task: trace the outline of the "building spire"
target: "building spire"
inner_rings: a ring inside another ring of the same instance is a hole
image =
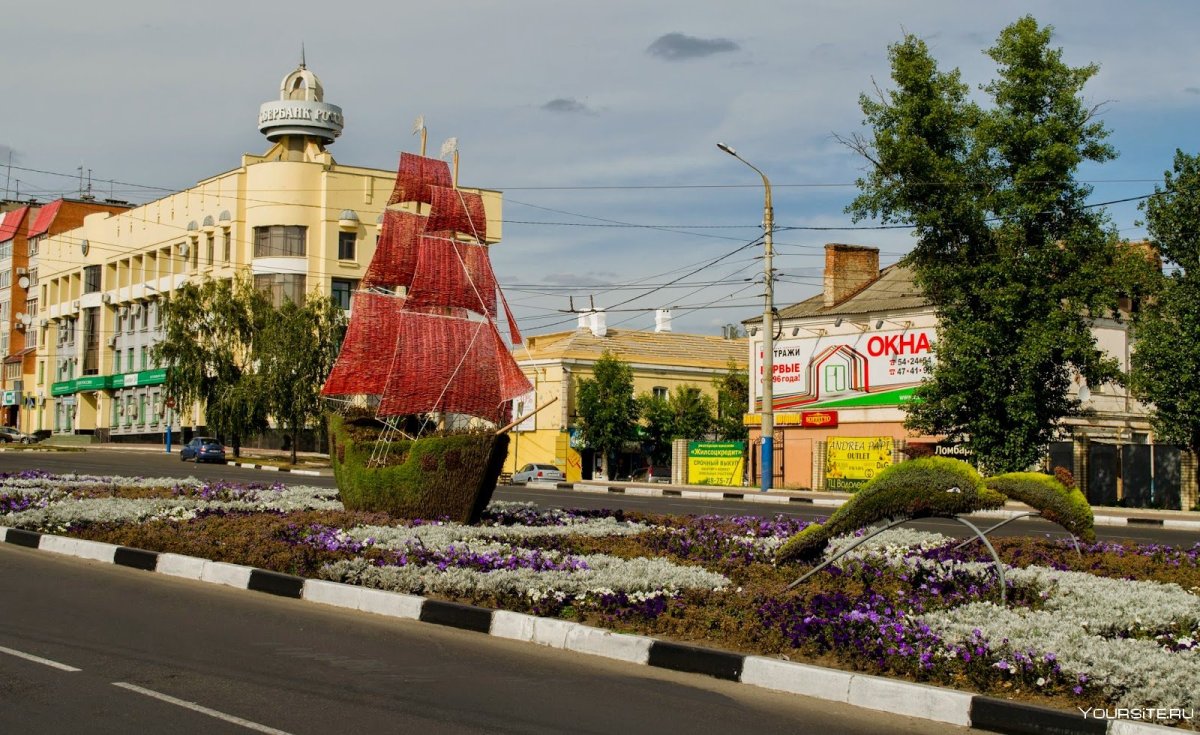
[[[301,59],[299,67],[301,69],[306,69],[305,49],[303,41],[301,47]]]

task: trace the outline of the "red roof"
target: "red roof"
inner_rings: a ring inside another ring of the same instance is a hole
[[[43,206],[39,211],[28,233],[28,237],[31,238],[44,234],[48,231],[53,221],[62,205],[64,200],[58,199]]]
[[[15,209],[6,213],[2,221],[0,221],[0,242],[4,242],[13,238],[17,232],[22,221],[29,208],[28,206]]]

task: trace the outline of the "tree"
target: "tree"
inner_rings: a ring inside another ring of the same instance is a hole
[[[583,438],[587,445],[601,454],[603,472],[608,473],[610,456],[615,455],[627,442],[636,440],[638,412],[636,401],[633,394],[633,380],[631,367],[606,350],[594,366],[593,378],[580,380],[577,392],[578,414]]]
[[[322,405],[320,390],[334,363],[345,331],[345,315],[340,306],[328,298],[315,293],[308,295],[302,307],[287,299],[280,308],[270,311],[262,333],[255,344],[260,383],[269,413],[274,416],[290,440],[292,465],[296,463],[298,433],[321,415]]]
[[[980,88],[993,103],[989,110],[971,101],[958,71],[940,72],[925,43],[910,34],[889,49],[895,90],[860,97],[861,107],[873,134],[842,139],[868,161],[868,174],[858,182],[860,194],[848,208],[857,220],[867,217],[913,225],[916,244],[905,260],[938,315],[937,361],[931,379],[920,386],[906,408],[908,428],[964,441],[990,473],[1024,469],[1037,462],[1063,418],[1081,414],[1081,405],[1067,393],[1075,371],[1094,385],[1120,380],[1117,362],[1099,351],[1089,326],[1094,315],[1115,313],[1121,287],[1117,280],[1127,258],[1103,212],[1085,206],[1090,188],[1074,180],[1080,164],[1106,162],[1116,154],[1105,142],[1107,130],[1080,98],[1085,84],[1097,71],[1097,66],[1070,67],[1062,61],[1062,50],[1049,47],[1052,30],[1027,15],[1004,29],[988,54],[999,68],[996,80]]]
[[[644,433],[652,445],[651,458],[654,462],[668,462],[671,455],[671,442],[675,439],[701,439],[712,431],[714,420],[714,403],[711,397],[701,392],[697,386],[681,385],[674,388],[666,398],[658,397],[648,393],[641,394],[637,400],[639,412],[644,424]]]
[[[1162,291],[1147,302],[1135,319],[1135,344],[1132,356],[1131,387],[1138,397],[1153,404],[1151,422],[1159,439],[1186,447],[1193,452],[1200,452],[1200,352],[1195,346],[1200,343],[1200,157],[1176,151],[1172,171],[1165,172],[1163,189],[1156,187],[1154,196],[1142,205],[1151,241],[1165,262],[1172,266],[1162,280]]]
[[[737,365],[731,360],[726,374],[714,379],[713,384],[717,391],[716,410],[714,429],[719,440],[726,441],[748,441],[748,429],[742,421],[747,410],[749,399],[749,379],[747,371],[738,369]]]
[[[248,278],[242,277],[235,280],[188,282],[162,301],[164,339],[153,348],[154,359],[167,367],[165,393],[175,400],[179,412],[187,412],[197,403],[203,408],[207,426],[232,444],[235,457],[240,456],[241,440],[267,428],[267,408],[253,368],[255,338],[264,325],[270,306],[265,296],[253,288]]]

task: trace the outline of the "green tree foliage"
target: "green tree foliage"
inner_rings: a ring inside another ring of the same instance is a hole
[[[302,307],[287,299],[280,308],[269,311],[262,333],[255,344],[259,382],[269,411],[290,438],[291,462],[296,464],[297,434],[322,415],[321,386],[333,367],[345,330],[345,315],[340,306],[329,298],[313,293],[308,295]]]
[[[1132,359],[1131,387],[1138,397],[1153,404],[1151,422],[1160,439],[1200,452],[1200,351],[1196,347],[1200,342],[1200,158],[1177,150],[1172,171],[1165,172],[1163,187],[1143,205],[1151,241],[1170,268],[1162,280],[1162,292],[1148,301],[1135,320],[1135,343]]]
[[[716,413],[714,428],[718,441],[748,441],[748,429],[743,422],[749,400],[749,379],[747,370],[739,370],[736,364],[731,360],[728,367],[728,372],[712,381],[717,390]]]
[[[265,296],[254,290],[248,278],[241,277],[235,280],[188,282],[161,302],[164,339],[153,348],[155,360],[167,367],[165,393],[176,401],[178,410],[185,416],[197,404],[203,408],[208,429],[232,443],[235,456],[239,456],[242,439],[267,428],[267,410],[262,391],[252,367],[255,353],[255,340],[265,323],[270,306]]]
[[[1090,317],[1116,309],[1120,274],[1128,262],[1104,213],[1084,206],[1091,188],[1074,180],[1080,164],[1105,162],[1116,155],[1105,141],[1108,132],[1082,100],[1083,85],[1098,71],[1095,65],[1072,67],[1063,62],[1061,50],[1050,47],[1052,29],[1026,16],[1004,29],[987,55],[995,62],[999,75],[981,89],[992,103],[987,109],[972,101],[958,71],[940,72],[925,43],[910,34],[889,49],[895,89],[860,98],[871,134],[842,140],[868,160],[868,175],[858,182],[861,192],[848,209],[856,217],[912,225],[918,242],[905,260],[940,319],[933,378],[920,386],[907,409],[908,428],[964,440],[989,472],[1023,470],[1036,462],[1062,418],[1082,412],[1079,403],[1067,393],[1075,370],[1094,385],[1120,380],[1118,364],[1098,350],[1090,329]]]
[[[657,462],[665,462],[670,460],[672,440],[681,438],[692,440],[702,439],[711,432],[714,422],[714,401],[697,387],[688,385],[674,387],[666,399],[647,393],[638,396],[637,405],[643,424],[643,431],[646,438],[652,445],[651,458]]]
[[[593,378],[580,380],[577,391],[577,411],[583,438],[587,445],[601,454],[604,470],[608,474],[609,459],[619,451],[626,442],[637,440],[638,406],[633,394],[633,380],[631,367],[606,350],[595,364]]]

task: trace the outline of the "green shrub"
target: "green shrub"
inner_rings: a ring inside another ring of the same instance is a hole
[[[908,461],[889,467],[879,474],[834,512],[824,524],[809,526],[788,540],[777,552],[776,560],[782,562],[815,558],[823,549],[827,541],[835,536],[851,532],[877,522],[890,519],[947,516],[984,509],[1001,507],[1005,501],[1004,496],[987,488],[978,474],[970,465],[959,460],[941,457],[928,457]]]
[[[1024,503],[1040,512],[1043,518],[1058,524],[1085,542],[1093,543],[1095,539],[1093,512],[1088,502],[1080,490],[1066,486],[1054,477],[1042,473],[1026,472],[1014,472],[986,479],[987,486],[1011,499]]]
[[[395,517],[414,519],[446,519],[464,523],[475,523],[490,499],[507,453],[508,434],[496,435],[489,431],[432,436],[386,442],[387,447],[381,447],[377,431],[368,431],[361,420],[347,420],[332,414],[329,421],[331,459],[340,495],[347,509],[387,513]],[[375,448],[386,449],[387,459],[381,466],[368,467]]]

